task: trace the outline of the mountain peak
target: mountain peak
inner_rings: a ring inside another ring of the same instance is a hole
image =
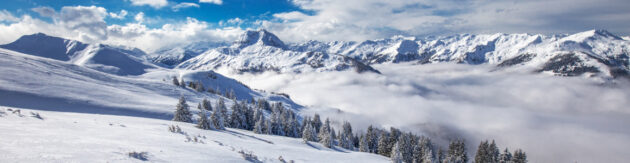
[[[235,43],[239,44],[238,48],[241,48],[252,45],[257,44],[268,46],[278,47],[279,48],[283,48],[286,46],[285,45],[277,36],[270,32],[264,29],[260,29],[256,31],[254,31],[250,30],[241,35],[239,40]]]

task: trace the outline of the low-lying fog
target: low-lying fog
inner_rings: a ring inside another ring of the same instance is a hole
[[[493,71],[491,66],[477,66],[457,64],[433,64],[427,65],[393,64],[375,66],[382,74],[343,72],[334,72],[295,74],[285,74],[267,73],[256,75],[225,74],[239,80],[252,87],[269,91],[288,93],[295,102],[312,107],[304,113],[317,111],[325,117],[352,122],[356,130],[362,129],[371,124],[384,128],[392,126],[430,136],[439,143],[443,145],[447,138],[464,137],[468,142],[469,154],[472,158],[480,139],[495,139],[502,150],[507,147],[512,151],[516,148],[522,148],[527,152],[530,162],[610,162],[630,159],[630,83],[625,81],[616,81],[616,84],[604,84],[596,80],[579,77],[558,77],[542,74],[519,72]]]

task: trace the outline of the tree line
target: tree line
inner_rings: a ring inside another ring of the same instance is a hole
[[[196,123],[184,97],[180,97],[172,121],[195,123],[197,128],[208,130],[223,130],[227,127],[248,130],[258,134],[265,134],[283,136],[303,139],[305,143],[318,142],[328,148],[340,147],[349,150],[372,153],[391,158],[392,163],[464,163],[468,162],[485,163],[527,163],[527,155],[519,148],[512,153],[506,148],[501,152],[494,140],[480,142],[473,160],[469,159],[464,139],[451,140],[447,148],[443,149],[432,142],[430,138],[416,135],[410,132],[405,132],[393,127],[388,130],[378,128],[370,125],[365,133],[353,133],[352,126],[348,121],[344,121],[340,130],[336,131],[331,125],[331,121],[327,118],[322,122],[320,115],[316,114],[312,117],[308,116],[303,117],[301,123],[295,111],[285,108],[281,102],[271,104],[264,99],[245,101],[236,101],[233,92],[225,95],[235,103],[230,107],[231,113],[227,109],[224,98],[220,98],[214,106],[205,98],[197,106],[198,111]],[[191,88],[204,87],[192,84]]]

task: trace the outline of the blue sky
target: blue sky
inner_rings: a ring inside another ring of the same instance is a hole
[[[481,34],[504,33],[566,34],[595,29],[606,29],[617,35],[630,35],[630,1],[625,0],[429,0],[235,0],[35,0],[4,0],[0,10],[0,43],[7,43],[27,34],[42,32],[50,35],[90,42],[124,45],[136,47],[149,51],[168,46],[199,41],[233,41],[245,31],[263,28],[274,33],[285,42],[298,42],[310,40],[331,41],[359,41],[392,37],[396,35],[416,36],[445,35],[466,33]]]
[[[299,11],[305,11],[288,1],[278,0],[235,0],[221,1],[221,4],[209,3],[201,3],[197,0],[173,0],[167,1],[168,5],[157,8],[147,5],[132,5],[131,1],[127,0],[5,0],[4,4],[1,8],[16,14],[29,14],[33,16],[44,20],[51,21],[50,19],[40,16],[30,9],[32,8],[45,6],[50,7],[58,11],[65,6],[97,6],[106,8],[110,12],[117,12],[124,10],[128,12],[128,17],[122,20],[113,18],[108,18],[108,24],[122,24],[134,21],[132,16],[140,12],[144,13],[146,17],[152,17],[156,19],[165,20],[162,22],[155,22],[149,25],[153,27],[160,26],[166,23],[184,20],[188,17],[193,17],[199,20],[216,23],[223,20],[224,21],[235,18],[246,19],[269,19],[272,14],[284,12]],[[182,8],[175,10],[173,7],[181,3],[193,3],[198,5],[198,7],[192,7]]]

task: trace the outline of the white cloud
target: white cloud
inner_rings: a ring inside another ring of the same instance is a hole
[[[571,78],[550,76],[538,74],[491,71],[493,67],[481,65],[443,64],[417,65],[405,64],[377,65],[383,75],[366,73],[362,74],[351,72],[330,72],[303,74],[284,74],[266,73],[258,75],[222,73],[240,80],[251,87],[272,91],[287,93],[298,103],[316,108],[333,107],[343,111],[319,109],[320,114],[352,122],[354,130],[362,130],[370,124],[385,127],[394,126],[431,136],[444,147],[444,139],[462,136],[469,141],[470,151],[474,151],[478,142],[485,139],[495,139],[502,149],[507,147],[511,150],[522,148],[526,151],[530,162],[614,162],[630,159],[630,153],[624,149],[630,145],[630,128],[624,127],[630,123],[630,100],[629,83],[622,81],[616,85],[603,86],[599,83],[583,78]]]
[[[327,41],[338,40],[345,40],[362,41],[368,39],[379,39],[397,34],[412,35],[437,35],[457,33],[494,33],[498,32],[513,33],[566,33],[583,31],[595,28],[607,29],[616,33],[629,34],[630,29],[626,28],[630,25],[630,4],[623,0],[589,1],[557,0],[545,0],[523,1],[510,0],[506,1],[471,1],[449,0],[438,1],[422,0],[411,1],[405,0],[348,0],[344,1],[326,0],[296,0],[292,2],[307,12],[295,11],[274,14],[274,20],[260,20],[261,27],[266,28],[288,41],[323,40]]]
[[[144,20],[144,13],[143,12],[139,12],[134,18],[134,20],[136,20],[138,22],[143,22]]]
[[[155,8],[160,8],[164,7],[168,5],[168,1],[166,0],[130,0],[132,4],[132,5],[139,6],[147,5],[152,7]]]
[[[181,10],[180,9],[193,7],[197,8],[201,7],[198,4],[194,3],[182,2],[184,3],[180,3],[172,7],[172,10],[177,12],[177,11]]]
[[[0,10],[0,22],[6,21],[9,22],[14,22],[19,21],[19,18],[16,17],[8,11],[6,10]]]
[[[64,6],[55,18],[55,22],[60,25],[64,26],[68,29],[78,32],[82,36],[82,40],[86,40],[90,42],[98,41],[107,39],[107,25],[104,19],[108,14],[105,8],[101,7],[91,6],[88,7],[84,6],[78,6],[72,7]]]
[[[211,4],[221,5],[223,3],[222,0],[199,0],[199,3],[213,3]]]
[[[184,22],[173,24],[166,24],[159,28],[152,29],[140,24],[128,24],[124,26],[114,25],[110,26],[109,30],[111,34],[109,39],[105,42],[110,44],[123,45],[135,47],[138,47],[149,52],[163,47],[167,47],[172,45],[190,43],[199,41],[216,40],[234,40],[245,31],[243,29],[230,27],[211,29],[209,23],[190,18],[189,18]]]
[[[39,14],[40,16],[45,17],[53,17],[56,13],[54,9],[50,7],[35,7],[37,8],[32,8],[31,10]]]
[[[128,13],[126,10],[122,10],[118,13],[111,12],[110,11],[109,16],[116,19],[124,19]]]
[[[209,23],[192,18],[188,18],[184,21],[180,21],[167,23],[158,28],[149,28],[143,23],[150,18],[145,18],[144,13],[137,13],[134,17],[137,22],[123,25],[107,25],[104,20],[105,17],[110,16],[104,8],[92,6],[77,6],[73,7],[65,7],[58,13],[52,16],[54,21],[50,23],[25,15],[14,22],[7,24],[0,24],[0,33],[3,37],[0,38],[0,45],[11,42],[23,35],[31,34],[41,32],[54,36],[77,40],[90,43],[102,43],[116,45],[122,45],[136,47],[149,52],[163,47],[200,41],[214,40],[215,41],[233,41],[237,37],[244,32],[244,29],[232,27],[215,28]]]

